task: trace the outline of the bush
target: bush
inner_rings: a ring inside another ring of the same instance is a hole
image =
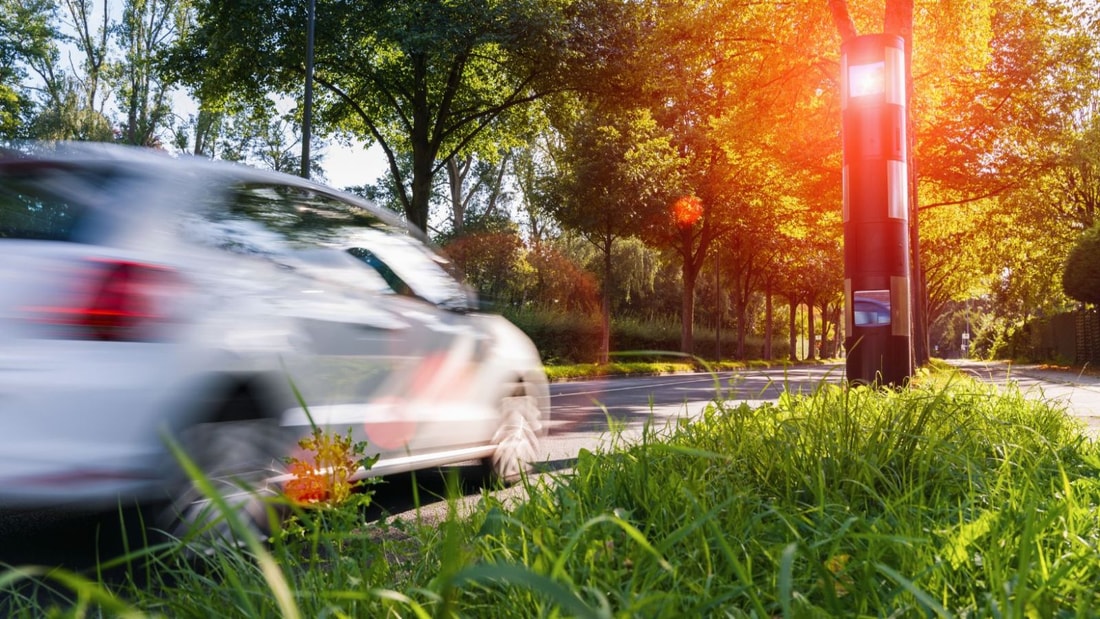
[[[544,363],[550,364],[587,362],[596,359],[599,351],[601,332],[599,317],[594,314],[587,315],[545,310],[523,308],[517,309],[509,308],[503,313],[506,317],[528,335],[539,349]]]
[[[551,364],[591,363],[598,358],[600,335],[600,323],[598,314],[587,315],[532,308],[505,309],[504,315],[528,335],[540,350],[544,363]],[[630,356],[633,361],[667,361],[679,354],[681,334],[679,321],[672,319],[639,320],[635,318],[612,318],[611,349],[613,354],[617,352],[654,351],[654,355]],[[716,358],[715,329],[696,327],[694,335],[694,353],[696,357],[711,360]],[[730,328],[722,330],[721,349],[723,359],[734,359],[737,348],[736,330]],[[763,339],[757,336],[749,336],[746,342],[745,356],[749,359],[763,359]],[[790,351],[787,342],[773,337],[773,359],[785,359]]]

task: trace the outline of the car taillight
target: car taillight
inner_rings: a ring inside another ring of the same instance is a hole
[[[159,334],[156,327],[168,321],[170,304],[179,291],[180,279],[174,270],[161,266],[123,260],[95,259],[89,261],[79,270],[67,295],[60,303],[51,306],[26,308],[31,321],[51,325],[59,329],[53,336],[68,339],[112,341],[147,341],[158,339]]]

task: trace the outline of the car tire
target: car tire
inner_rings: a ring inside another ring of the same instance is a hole
[[[171,493],[157,519],[158,528],[170,539],[181,541],[188,550],[206,553],[222,545],[242,546],[249,534],[262,541],[268,539],[283,510],[278,499],[279,493],[265,482],[283,470],[282,455],[288,453],[278,424],[268,419],[247,419],[196,424],[180,432],[179,443],[184,453],[196,466],[232,512],[232,516],[242,527],[234,527],[231,520],[203,490],[199,482],[186,475],[182,467],[169,487]]]
[[[513,484],[530,471],[531,464],[538,460],[540,455],[541,413],[536,398],[521,391],[517,394],[503,398],[501,402],[502,423],[492,438],[495,449],[493,453],[485,462],[485,467],[493,480],[505,484]]]

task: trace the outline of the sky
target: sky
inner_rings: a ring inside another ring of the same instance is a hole
[[[352,186],[372,184],[385,173],[388,164],[380,147],[374,146],[366,150],[360,141],[350,146],[332,143],[324,148],[322,163],[326,178],[326,184],[339,189]]]
[[[372,184],[385,173],[388,167],[384,153],[376,146],[366,150],[361,141],[346,146],[332,141],[319,151],[325,155],[321,163],[326,177],[324,183],[338,189],[348,187]],[[112,19],[120,20],[123,2],[119,0],[108,0],[104,2],[93,2],[91,23],[99,23],[104,9],[112,11]],[[184,93],[178,89],[173,94],[173,109],[183,117],[196,111],[196,104]],[[61,43],[62,57],[77,57],[77,52],[71,43]],[[66,27],[72,35],[72,26],[66,13],[61,13]],[[294,105],[289,103],[280,108]]]

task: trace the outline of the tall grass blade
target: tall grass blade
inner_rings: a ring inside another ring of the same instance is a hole
[[[558,582],[548,577],[537,574],[522,566],[517,565],[483,564],[465,568],[453,576],[452,582],[457,586],[467,583],[500,582],[523,586],[540,594],[571,615],[583,619],[610,619],[613,615],[606,609],[593,609],[570,590]]]
[[[948,618],[954,616],[929,594],[918,587],[911,581],[889,566],[880,563],[876,563],[875,567],[879,571],[901,586],[904,590],[908,592],[926,609],[939,617]]]
[[[295,602],[293,594],[285,575],[281,570],[273,557],[251,529],[241,522],[240,517],[211,483],[205,475],[184,451],[179,443],[172,436],[165,436],[168,446],[187,474],[192,479],[199,489],[216,507],[221,517],[225,518],[234,534],[240,537],[259,564],[264,578],[277,604],[284,619],[300,619],[301,615]]]
[[[777,580],[777,591],[783,617],[789,618],[793,616],[791,603],[794,589],[793,578],[793,566],[795,557],[797,553],[797,544],[791,543],[784,548],[781,554],[779,566],[779,574]]]

